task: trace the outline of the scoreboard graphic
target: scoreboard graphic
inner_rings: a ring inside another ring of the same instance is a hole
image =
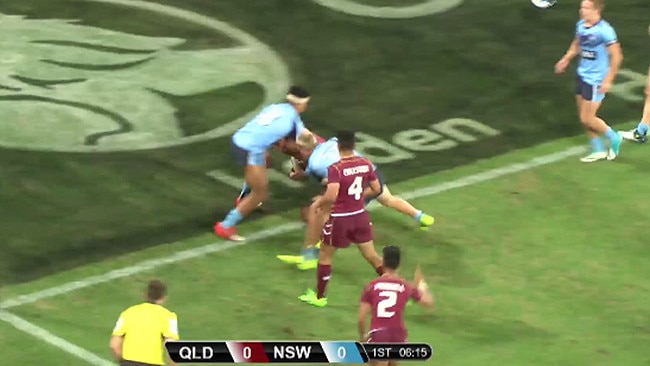
[[[213,364],[224,363],[310,363],[359,364],[371,361],[384,361],[388,360],[403,361],[426,361],[432,356],[432,347],[423,343],[364,343],[348,341],[300,342],[226,341],[167,341],[165,347],[171,359],[177,363]]]

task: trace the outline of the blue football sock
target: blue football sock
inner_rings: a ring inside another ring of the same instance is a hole
[[[647,135],[648,129],[649,129],[647,125],[646,125],[641,122],[640,122],[637,127],[636,129],[639,134],[644,136]]]
[[[247,184],[245,183],[243,183],[242,188],[240,193],[239,198],[243,198],[251,192],[251,191]]]
[[[243,218],[241,214],[235,209],[232,209],[225,218],[222,222],[222,227],[225,228],[229,228],[237,225]]]
[[[413,217],[415,220],[419,222],[423,214],[423,212],[421,211],[417,211],[415,215]]]
[[[315,247],[312,247],[308,248],[302,248],[301,251],[301,255],[304,259],[309,260],[317,259],[318,257],[319,251]]]
[[[608,139],[610,142],[617,141],[621,138],[620,137],[617,132],[616,132],[610,127],[608,127],[608,129],[605,134],[605,135]]]
[[[592,149],[592,152],[604,152],[605,150],[605,148],[602,140],[598,137],[597,137],[590,140],[590,144]]]

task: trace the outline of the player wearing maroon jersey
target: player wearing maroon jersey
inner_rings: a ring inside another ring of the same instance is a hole
[[[432,307],[434,299],[417,269],[413,285],[400,278],[397,272],[401,262],[401,252],[398,246],[388,246],[383,249],[383,258],[384,274],[371,282],[364,288],[360,300],[358,314],[358,329],[361,342],[378,343],[405,343],[407,339],[407,332],[403,318],[404,309],[410,299],[425,307]],[[396,365],[395,362],[382,361],[384,362],[373,362],[373,365]],[[370,315],[370,329],[366,334],[366,319]]]
[[[362,255],[373,267],[380,276],[383,272],[382,260],[375,250],[373,240],[372,226],[364,202],[364,190],[368,187],[376,194],[380,193],[381,187],[370,161],[354,154],[355,142],[354,132],[344,131],[337,134],[339,151],[341,159],[327,168],[327,188],[324,194],[312,204],[314,210],[328,209],[331,205],[330,217],[323,227],[317,269],[317,291],[309,290],[299,298],[303,301],[315,306],[321,307],[327,305],[327,299],[324,295],[327,284],[330,278],[332,258],[336,250],[340,248],[347,248],[351,243],[355,243]]]

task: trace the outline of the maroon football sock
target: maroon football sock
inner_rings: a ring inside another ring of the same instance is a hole
[[[329,281],[331,273],[331,265],[324,265],[319,263],[317,269],[317,298],[319,299],[324,297],[326,287]]]
[[[384,274],[384,270],[383,266],[378,266],[380,267],[375,268],[376,272],[379,276],[382,276]]]

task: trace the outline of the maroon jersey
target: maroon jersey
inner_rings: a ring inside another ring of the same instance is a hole
[[[409,299],[419,302],[421,298],[421,293],[409,283],[399,278],[382,276],[371,281],[364,289],[360,301],[370,304],[372,310],[371,314],[370,331],[370,338],[374,338],[378,342],[406,342],[406,330],[403,319],[403,315],[405,307]]]
[[[327,174],[328,183],[339,183],[340,187],[338,195],[332,209],[331,217],[349,216],[360,213],[365,211],[363,196],[364,191],[371,181],[377,180],[372,163],[364,158],[356,156],[342,158],[337,162],[328,167]]]

